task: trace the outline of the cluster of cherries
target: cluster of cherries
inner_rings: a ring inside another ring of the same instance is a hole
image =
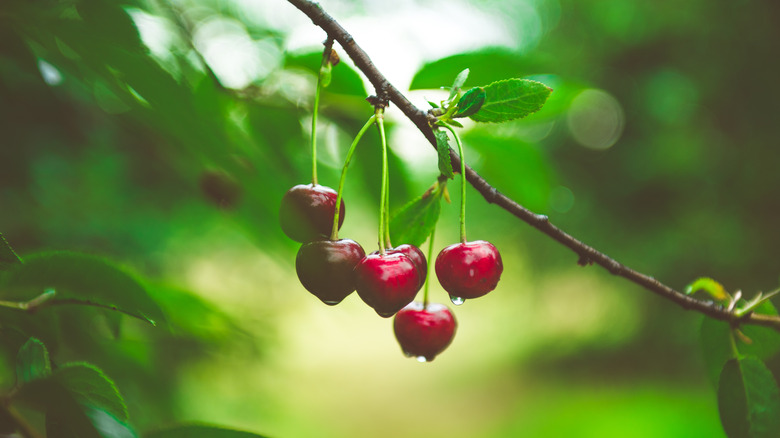
[[[451,311],[443,304],[412,301],[426,281],[428,265],[424,254],[417,246],[405,244],[367,254],[360,244],[351,239],[331,239],[336,214],[338,214],[338,229],[343,224],[345,207],[342,199],[337,212],[336,205],[339,199],[336,190],[317,184],[294,185],[284,196],[280,208],[280,223],[285,235],[303,244],[296,256],[296,269],[299,280],[307,290],[328,305],[336,305],[354,291],[381,316],[386,318],[395,315],[393,327],[396,337],[404,353],[421,361],[431,361],[451,343],[456,327],[456,321]],[[435,269],[439,282],[449,294],[454,304],[485,295],[496,287],[503,269],[501,257],[495,246],[485,241],[462,242],[445,247],[436,258]]]

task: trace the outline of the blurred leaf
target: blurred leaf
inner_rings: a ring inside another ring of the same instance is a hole
[[[541,109],[553,90],[540,82],[523,79],[508,79],[492,83],[484,87],[486,95],[484,103],[478,112],[469,117],[478,122],[503,122],[525,117]]]
[[[447,100],[452,100],[456,96],[458,92],[463,86],[469,75],[469,69],[467,68],[458,73],[451,87],[449,96]]]
[[[441,174],[450,179],[454,178],[453,170],[451,162],[449,140],[447,133],[443,129],[438,129],[434,131],[437,142],[438,162],[438,167]]]
[[[344,62],[340,62],[338,65],[333,67],[332,78],[327,90],[331,93],[357,96],[362,98],[368,95],[361,77],[353,68]],[[322,59],[322,51],[318,51],[302,54],[288,54],[285,60],[285,68],[300,68],[311,72],[317,75],[320,68]]]
[[[720,376],[718,392],[718,404],[721,422],[726,433],[730,438],[775,438],[780,436],[780,392],[772,374],[762,361],[754,357],[746,357],[739,359],[732,359],[727,362]]]
[[[186,425],[164,430],[151,432],[144,435],[144,438],[263,438],[263,436],[252,433],[213,426],[199,425]]]
[[[135,434],[124,424],[127,420],[127,410],[122,398],[113,382],[102,371],[90,364],[82,363],[67,364],[56,370],[47,378],[32,381],[21,387],[17,395],[18,399],[46,412],[47,436],[56,438],[109,437],[131,437]]]
[[[74,396],[75,400],[83,405],[97,407],[107,412],[121,421],[127,421],[128,416],[125,404],[115,384],[99,368],[87,363],[70,363],[62,366],[52,374],[52,379],[59,383]]]
[[[701,328],[701,342],[707,370],[710,379],[713,384],[717,383],[720,372],[727,361],[734,358],[730,345],[731,341],[731,326],[726,322],[710,318],[704,318]],[[735,336],[735,344],[740,354],[754,356],[765,361],[780,352],[780,333],[770,328],[751,325],[744,325],[739,328],[746,339]],[[756,313],[771,315],[777,315],[777,312],[771,302],[764,302],[756,309]]]
[[[391,240],[398,244],[405,243],[417,246],[421,246],[434,229],[440,213],[441,206],[440,202],[443,191],[443,187],[437,184],[421,196],[409,202],[394,215],[390,222]]]
[[[0,232],[0,270],[6,269],[9,265],[20,264],[23,262],[21,260]]]
[[[28,257],[26,262],[10,272],[6,288],[14,295],[10,299],[27,300],[47,289],[55,289],[57,296],[49,302],[55,303],[87,302],[121,310],[155,324],[164,323],[165,319],[158,305],[151,299],[142,285],[133,277],[118,267],[103,259],[90,255],[66,252],[52,252],[39,254]]]
[[[727,301],[731,298],[723,286],[718,282],[710,278],[702,277],[689,284],[684,290],[685,294],[690,295],[701,290],[706,292],[713,298],[722,302]]]
[[[88,407],[81,407],[74,403],[69,405],[66,409],[50,411],[46,417],[46,426],[47,438],[80,438],[84,436],[106,438],[134,438],[138,436],[128,425],[121,422],[104,410]]]
[[[486,93],[484,89],[480,87],[476,87],[471,89],[462,96],[457,105],[458,111],[452,116],[456,118],[463,117],[468,117],[478,112],[484,103],[486,98]]]
[[[31,381],[48,377],[51,373],[51,368],[48,350],[42,342],[34,338],[30,338],[20,349],[17,356],[17,362],[16,366],[17,372],[17,382],[22,385]]]
[[[507,78],[522,76],[536,73],[541,70],[545,71],[549,68],[538,59],[529,57],[500,47],[489,47],[477,51],[454,55],[424,65],[415,75],[409,88],[410,90],[423,89],[438,89],[449,82],[452,77],[465,68],[470,67],[469,82],[473,84],[484,84]]]
[[[79,14],[84,21],[84,25],[90,29],[92,35],[99,35],[103,43],[109,42],[113,47],[141,53],[143,47],[137,30],[133,22],[121,5],[121,3],[101,0],[82,0],[76,4]]]

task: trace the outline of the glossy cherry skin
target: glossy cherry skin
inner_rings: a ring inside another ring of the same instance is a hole
[[[336,241],[324,240],[310,242],[303,245],[298,252],[296,259],[296,269],[299,280],[306,289],[326,304],[331,305],[337,304],[355,290],[355,275],[354,268],[366,256],[363,248],[355,241],[348,239],[341,239]]]
[[[500,278],[503,268],[501,257],[494,245],[485,241],[474,241],[463,243],[453,244],[443,249],[437,257],[435,264],[435,271],[441,285],[451,296],[466,299],[476,298],[482,296],[495,289]]]
[[[330,188],[322,185],[302,184],[293,187],[284,194],[279,211],[279,219],[281,227],[285,234],[293,240],[303,243],[325,238],[331,234],[337,196],[337,192]],[[345,206],[342,198],[340,205],[339,222],[339,229],[343,223],[345,215]]]
[[[419,274],[417,268],[410,258],[399,252],[386,252],[386,254],[370,254],[362,259],[355,268],[356,290],[361,299],[383,317],[390,317],[413,300],[420,287]]]
[[[393,325],[395,336],[399,343],[404,354],[410,357],[416,357],[420,360],[431,361],[451,344],[456,330],[457,323],[452,313],[444,304],[430,303],[424,308],[421,302],[412,302],[401,310],[395,315]]]
[[[424,285],[427,274],[428,266],[426,258],[423,252],[416,246],[409,244],[403,244],[385,251],[389,253],[398,252],[405,254],[414,263],[420,277],[420,287]],[[370,254],[378,254],[378,251],[375,251]]]

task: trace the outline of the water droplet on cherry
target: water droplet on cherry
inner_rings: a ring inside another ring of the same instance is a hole
[[[453,296],[451,296],[450,299],[453,304],[457,306],[458,306],[462,305],[465,301],[465,299],[461,297]]]
[[[418,362],[423,363],[427,362],[427,359],[423,356],[417,356],[416,358]]]

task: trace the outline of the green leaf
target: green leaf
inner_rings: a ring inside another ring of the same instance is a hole
[[[701,343],[707,371],[709,377],[714,386],[718,381],[719,375],[725,363],[730,359],[735,358],[730,346],[732,333],[730,324],[711,318],[703,318],[701,329]],[[780,334],[772,329],[764,327],[751,325],[744,325],[739,329],[745,337],[735,336],[734,341],[739,355],[746,355],[755,356],[763,360],[769,359],[780,352]],[[756,309],[757,313],[772,315],[778,314],[771,302],[764,302]]]
[[[771,372],[762,361],[754,357],[746,357],[741,359],[732,359],[727,362],[720,376],[718,392],[718,404],[721,423],[729,438],[775,438],[780,436],[780,391]]]
[[[475,51],[458,54],[447,57],[425,64],[415,75],[411,82],[409,90],[424,89],[437,89],[448,82],[458,72],[467,67],[472,66],[469,76],[471,83],[484,84],[511,77],[525,76],[553,69],[555,64],[552,59],[530,56],[513,51],[503,47],[488,47]]]
[[[459,73],[456,77],[450,90],[450,94],[447,100],[452,100],[457,94],[460,88],[463,86],[469,75],[470,69],[466,68]]]
[[[444,186],[437,184],[421,196],[411,201],[401,208],[393,217],[390,222],[391,240],[397,244],[401,244],[405,243],[419,246],[424,242],[434,229],[439,216],[441,207],[440,202],[443,192]]]
[[[21,387],[17,395],[17,399],[45,412],[46,416],[47,436],[54,438],[130,437],[135,436],[130,428],[126,426],[128,414],[125,404],[114,383],[100,370],[92,365],[84,363],[72,363],[55,370],[49,377],[32,381]]]
[[[439,129],[434,131],[437,142],[438,160],[438,167],[442,175],[450,179],[454,178],[450,155],[449,139],[447,133],[443,130]]]
[[[730,300],[730,297],[723,286],[718,282],[710,278],[702,277],[687,285],[684,291],[686,295],[690,295],[701,290],[706,292],[714,299],[722,302],[726,302]]]
[[[42,342],[34,338],[30,338],[20,349],[17,355],[17,362],[16,367],[18,384],[24,384],[34,380],[46,378],[51,374],[51,368],[48,350]]]
[[[486,93],[485,102],[477,113],[469,117],[478,122],[503,122],[525,117],[539,110],[544,104],[553,90],[542,83],[525,79],[509,79],[492,83],[484,87]]]
[[[264,438],[263,436],[253,433],[223,428],[214,426],[198,425],[184,425],[164,430],[152,432],[144,435],[144,438]]]
[[[7,269],[9,266],[22,263],[22,260],[21,260],[0,232],[0,270]]]
[[[95,407],[102,409],[121,421],[127,421],[128,415],[126,406],[114,382],[110,379],[98,368],[88,363],[71,363],[63,366],[55,371],[52,377],[74,396],[76,400],[83,405]]]
[[[101,258],[84,254],[65,252],[41,253],[27,258],[26,262],[10,272],[5,292],[12,296],[2,298],[14,301],[26,301],[38,295],[46,289],[55,289],[56,297],[48,301],[52,303],[89,303],[110,308],[115,308],[152,323],[163,323],[165,318],[157,304],[150,298],[145,289],[136,279],[120,268]]]
[[[485,102],[486,94],[484,88],[476,87],[471,89],[462,96],[457,105],[457,112],[452,116],[456,118],[463,117],[468,117],[478,112]]]

